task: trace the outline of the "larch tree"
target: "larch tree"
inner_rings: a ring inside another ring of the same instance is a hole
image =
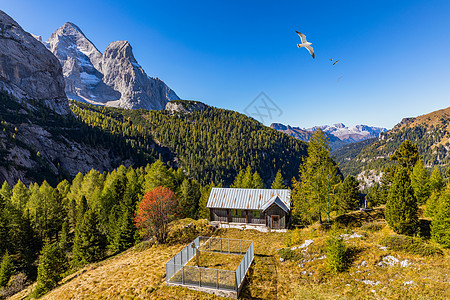
[[[293,216],[298,220],[302,220],[310,223],[317,220],[322,223],[322,215],[330,213],[332,204],[334,200],[334,186],[342,181],[338,175],[338,169],[330,157],[330,149],[328,141],[323,131],[319,129],[313,135],[309,142],[308,151],[308,155],[300,166],[299,176],[299,180],[293,180],[293,201],[294,205],[293,212]]]
[[[439,192],[442,190],[445,185],[444,180],[438,168],[435,168],[432,173],[430,177],[430,182],[429,180],[430,187],[432,192]]]
[[[278,170],[275,177],[271,187],[271,189],[286,189],[286,184],[285,186],[284,181],[280,170]]]
[[[417,144],[413,144],[408,140],[404,140],[399,147],[390,157],[390,161],[391,160],[395,162],[400,166],[411,172],[416,164],[418,160],[422,159],[422,157],[419,153]]]

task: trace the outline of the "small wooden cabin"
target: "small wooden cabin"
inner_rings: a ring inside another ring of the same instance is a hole
[[[254,189],[232,188],[212,188],[207,204],[209,211],[209,221],[212,223],[244,224],[266,226],[272,229],[284,229],[288,227],[290,214],[290,190],[286,189]]]

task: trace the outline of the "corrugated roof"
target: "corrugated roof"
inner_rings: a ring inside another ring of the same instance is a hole
[[[290,209],[290,190],[286,189],[255,189],[233,188],[217,188],[213,187],[211,191],[207,204],[207,208],[243,209],[254,210],[263,210],[263,207],[268,203],[273,201],[275,196],[278,196],[287,209]]]
[[[262,211],[266,211],[272,204],[276,204],[277,205],[283,210],[287,213],[289,212],[289,209],[279,197],[280,196],[276,195],[273,197],[263,205],[261,209]]]

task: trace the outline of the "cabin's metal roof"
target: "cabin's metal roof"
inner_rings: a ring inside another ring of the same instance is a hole
[[[207,204],[207,208],[241,209],[252,210],[262,210],[265,205],[269,203],[272,204],[277,196],[284,205],[283,209],[290,209],[290,190],[286,189],[255,189],[233,188],[217,188],[213,187],[211,191]]]
[[[287,213],[289,212],[289,209],[279,197],[280,196],[276,195],[273,197],[263,205],[261,209],[262,211],[266,211],[272,204],[276,204],[278,206]]]

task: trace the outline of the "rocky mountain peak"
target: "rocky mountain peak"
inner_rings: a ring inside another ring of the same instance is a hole
[[[37,39],[27,32],[22,29],[20,25],[4,12],[0,10],[0,88],[7,91],[19,99],[34,99],[42,102],[51,109],[60,114],[69,114],[70,110],[64,88],[64,80],[60,64],[54,55]]]
[[[178,96],[161,80],[149,77],[134,57],[132,45],[126,40],[111,42],[102,54],[84,34],[79,27],[72,23],[68,22],[56,30],[48,40],[48,47],[60,61],[62,66],[66,83],[66,92],[69,98],[97,105],[102,105],[126,108],[138,108],[162,110],[169,100],[179,100]]]

